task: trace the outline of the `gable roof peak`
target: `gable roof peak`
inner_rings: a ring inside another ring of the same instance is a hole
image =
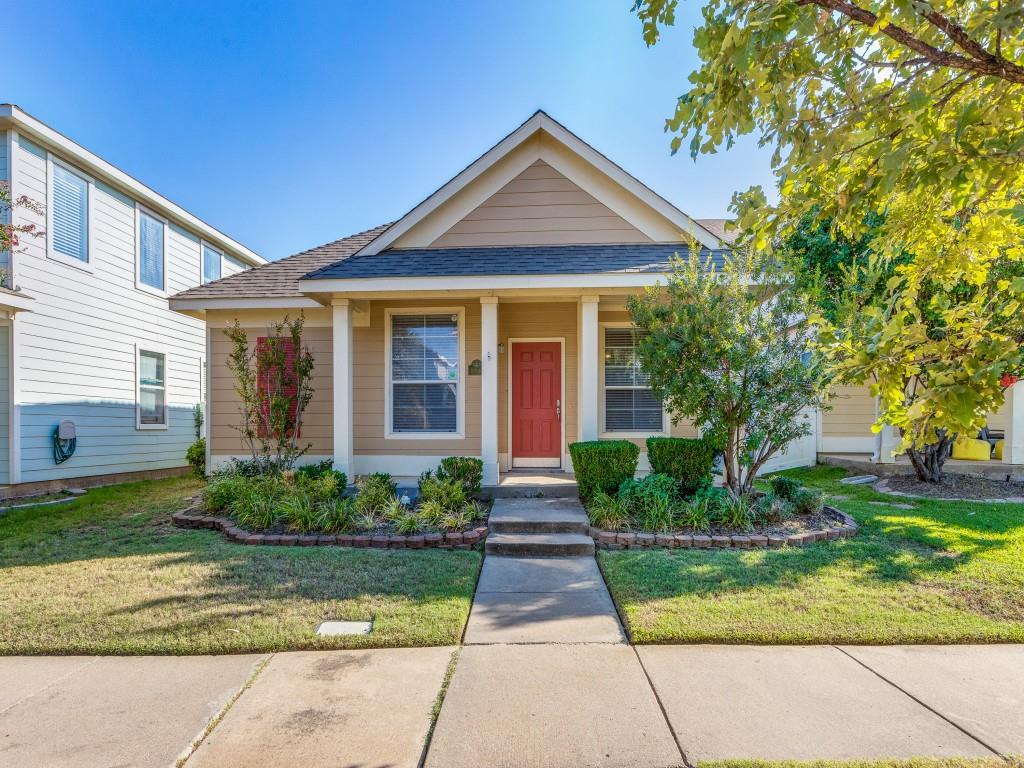
[[[542,131],[560,146],[600,172],[676,227],[680,236],[691,231],[706,248],[719,248],[722,241],[717,235],[684,213],[579,137],[539,107],[530,117],[423,201],[397,220],[374,240],[365,246],[357,255],[377,254],[391,246],[409,231],[504,158],[537,134]]]

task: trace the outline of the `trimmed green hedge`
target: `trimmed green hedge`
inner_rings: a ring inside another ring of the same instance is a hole
[[[701,487],[711,483],[715,458],[718,452],[716,446],[708,440],[700,438],[648,437],[646,443],[652,472],[671,476],[680,482],[680,493],[684,496],[691,496]]]
[[[588,500],[595,494],[602,491],[610,495],[615,493],[623,481],[635,475],[640,451],[637,445],[627,440],[599,440],[569,444],[569,449],[581,500]]]

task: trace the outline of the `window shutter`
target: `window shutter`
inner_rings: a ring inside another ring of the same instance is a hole
[[[140,211],[139,220],[140,280],[143,284],[160,290],[164,290],[164,227],[163,222]]]
[[[51,215],[51,246],[54,252],[88,263],[88,181],[60,165],[53,164],[53,209]]]
[[[271,419],[270,404],[275,392],[291,399],[289,410],[289,421],[294,424],[297,414],[297,406],[298,384],[295,372],[297,350],[291,339],[279,338],[284,354],[284,370],[279,370],[277,366],[260,366],[257,371],[257,387],[259,395],[260,409],[258,431],[259,437],[266,437],[271,435],[270,425]],[[259,360],[270,347],[270,337],[257,337],[257,359]]]

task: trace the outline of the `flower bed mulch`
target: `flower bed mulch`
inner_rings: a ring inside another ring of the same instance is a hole
[[[240,544],[284,546],[333,546],[390,549],[419,549],[432,548],[470,550],[486,537],[488,529],[484,526],[461,532],[431,533],[408,535],[378,532],[361,534],[328,534],[262,533],[250,532],[236,526],[234,521],[228,517],[209,515],[200,509],[193,507],[173,514],[171,518],[174,525],[184,528],[202,528],[218,530],[229,540]]]
[[[1024,501],[1024,483],[966,475],[946,473],[940,483],[931,483],[920,481],[915,475],[900,475],[888,477],[873,486],[876,491],[898,495],[946,500],[961,500]]]
[[[662,548],[696,548],[700,549],[723,548],[749,549],[754,548],[779,548],[789,546],[803,546],[817,541],[841,539],[854,536],[858,530],[858,524],[851,517],[837,508],[826,506],[821,514],[806,518],[791,518],[781,523],[764,526],[745,532],[730,531],[717,528],[706,534],[689,532],[667,533],[624,532],[608,531],[591,527],[590,534],[599,548],[611,550],[619,549]]]

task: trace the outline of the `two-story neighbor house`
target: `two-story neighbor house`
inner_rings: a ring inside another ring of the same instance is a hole
[[[193,408],[202,402],[206,356],[204,323],[168,309],[168,296],[264,263],[264,259],[120,170],[13,105],[0,105],[0,180],[10,183],[12,199],[25,195],[44,207],[42,216],[26,208],[13,208],[14,223],[33,224],[46,233],[42,238],[24,237],[14,253],[0,254],[0,265],[8,275],[7,287],[0,288],[0,495],[20,495],[51,481],[97,482],[182,468],[187,447],[195,438]],[[55,450],[55,429],[64,421],[72,423],[75,437],[74,453],[66,440]]]

